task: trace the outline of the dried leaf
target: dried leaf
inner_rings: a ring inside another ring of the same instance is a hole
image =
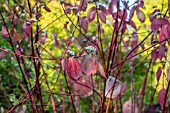
[[[144,11],[138,10],[136,12],[137,17],[140,22],[144,22],[146,18],[144,13],[142,12]]]
[[[167,78],[169,82],[170,80],[170,66],[168,66],[166,72],[167,74]]]
[[[61,61],[62,73],[64,73],[65,67],[65,59],[62,59]]]
[[[80,76],[82,74],[82,70],[79,62],[74,58],[71,57],[67,59],[66,62],[66,70],[69,77],[75,80],[77,80]]]
[[[81,66],[82,70],[86,75],[90,75],[95,73],[96,71],[97,66],[96,63],[95,59],[88,56],[84,56],[82,60]]]
[[[92,94],[92,87],[93,89],[92,78],[91,80],[90,76],[86,75],[87,76],[81,76],[78,80],[74,82],[73,87],[74,87],[74,91],[82,97],[84,97],[84,98]]]
[[[121,82],[120,81],[115,79],[114,77],[110,76],[109,76],[106,82],[105,96],[108,98],[112,98],[112,99],[117,97],[120,93],[121,89]]]
[[[107,78],[103,67],[98,61],[97,66],[98,64],[98,70],[103,77],[106,78]]]
[[[20,33],[15,33],[13,37],[13,41],[16,42],[22,39],[22,35],[21,37]]]

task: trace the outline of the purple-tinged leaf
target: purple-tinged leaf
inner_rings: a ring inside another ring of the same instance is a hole
[[[46,40],[46,37],[45,36],[41,36],[43,37],[39,38],[38,42],[41,44],[45,44]]]
[[[103,77],[106,78],[107,78],[103,67],[98,61],[97,66],[98,64],[98,70]]]
[[[151,24],[151,29],[154,33],[155,32],[162,26],[169,23],[167,19],[163,18],[157,18],[153,19],[153,20]]]
[[[123,42],[125,50],[128,51],[129,41],[128,39],[126,42],[125,40],[124,44]]]
[[[0,59],[3,59],[5,55],[5,53],[6,52],[2,51],[0,53]]]
[[[159,53],[157,49],[153,49],[155,50],[152,50],[151,55],[152,62],[153,60],[154,62],[158,59],[159,55],[158,56]]]
[[[150,21],[152,22],[154,18],[155,20],[156,16],[155,14],[157,13],[160,13],[160,10],[159,9],[155,9],[149,16]]]
[[[48,12],[51,12],[50,8],[49,8],[46,6],[42,7]]]
[[[170,0],[168,0],[168,8],[170,14]]]
[[[96,61],[94,58],[90,58],[89,56],[84,56],[82,60],[81,65],[82,70],[86,75],[90,75],[96,73],[97,66]]]
[[[136,6],[134,5],[130,11],[129,17],[130,21],[134,15],[135,9],[136,11]]]
[[[123,94],[127,89],[127,81],[125,81],[122,86],[121,90],[121,94]]]
[[[81,47],[85,47],[85,45],[87,45],[88,40],[80,33],[77,37],[76,39],[78,43]]]
[[[124,5],[125,9],[129,10],[129,7],[127,2],[126,1],[122,1],[123,5]]]
[[[107,10],[104,6],[100,5],[99,4],[99,9],[106,15],[108,15],[108,11]]]
[[[71,3],[68,3],[64,2],[64,5],[66,14],[70,14],[71,13],[71,9],[69,8],[73,7]]]
[[[143,23],[144,22],[146,18],[144,13],[142,12],[144,11],[138,10],[137,9],[136,13],[138,20]]]
[[[87,75],[83,76],[82,75],[79,79],[74,82],[73,87],[75,92],[82,97],[86,98],[86,97],[91,95],[92,93],[93,84],[91,83],[93,83],[91,77]]]
[[[38,19],[43,16],[42,15],[41,12],[40,14],[39,12],[36,16],[37,20]]]
[[[138,11],[140,7],[144,7],[144,1],[142,0],[140,0],[139,4],[136,6],[136,7]]]
[[[88,22],[86,17],[84,17],[81,19],[81,23],[84,31],[87,32],[88,28]]]
[[[104,23],[106,23],[106,17],[104,13],[103,12],[99,12],[99,16],[100,20]]]
[[[65,59],[62,59],[61,61],[62,73],[64,73],[65,69],[65,64],[66,66],[65,61]]]
[[[138,44],[138,35],[135,31],[133,34],[132,32],[132,48],[135,48]]]
[[[67,59],[66,62],[66,69],[68,76],[72,79],[76,80],[81,76],[82,72],[81,66],[79,62],[74,58],[71,57]]]
[[[157,80],[158,82],[162,73],[162,70],[160,66],[157,70],[156,75]]]
[[[165,101],[164,100],[166,99],[164,99],[166,95],[166,90],[165,89],[161,89],[158,94],[158,100],[161,106],[162,109]]]
[[[95,19],[96,12],[96,8],[95,7],[91,7],[88,11],[87,16],[88,21],[91,22]]]
[[[159,42],[166,40],[169,36],[169,32],[168,27],[170,25],[166,24],[168,25],[165,25],[161,28],[158,40],[159,40]],[[165,44],[165,42],[160,43],[163,44]]]
[[[88,5],[86,0],[81,0],[80,2],[79,9],[82,11],[86,11]]]
[[[108,10],[109,14],[112,14],[113,8],[115,4],[116,7],[117,3],[117,0],[111,0],[110,4],[109,5]]]
[[[2,36],[6,38],[10,37],[9,36],[9,35],[5,26],[2,26]]]
[[[129,24],[136,30],[137,30],[136,24],[131,20],[130,22],[129,20]]]
[[[159,53],[158,54],[161,61],[164,56],[165,59],[165,55],[166,49],[165,51],[165,46],[159,46]]]
[[[15,50],[16,55],[17,54],[22,54],[23,50],[23,48],[19,47]]]
[[[25,21],[23,26],[24,36],[28,37],[31,33],[31,25],[29,21]]]
[[[168,66],[166,71],[167,75],[168,83],[170,80],[170,66]]]
[[[106,82],[105,95],[107,98],[112,98],[112,99],[117,97],[120,93],[121,89],[121,83],[117,78],[117,81],[114,77],[110,76],[109,76]]]

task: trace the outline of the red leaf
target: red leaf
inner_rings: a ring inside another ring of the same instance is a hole
[[[160,27],[164,25],[169,23],[167,19],[163,18],[157,18],[153,19],[153,20],[151,24],[151,30],[154,32],[156,32],[159,28]]]
[[[84,56],[84,58],[82,60],[81,66],[82,70],[86,75],[90,75],[96,72],[96,68],[97,68],[96,62],[94,58],[90,58],[89,56]]]
[[[162,73],[162,71],[161,67],[159,67],[156,73],[157,82],[158,80],[159,82],[159,79]]]
[[[82,97],[86,97],[92,94],[92,87],[93,89],[92,78],[91,80],[90,76],[89,76],[85,75],[87,76],[82,76],[76,81],[75,81],[73,85],[74,89],[75,92]]]
[[[161,89],[158,94],[158,100],[162,108],[163,108],[164,102],[165,98],[164,100],[166,94],[166,90],[165,89]]]
[[[2,26],[2,36],[6,38],[10,37],[9,36],[9,35],[5,26]]]
[[[146,18],[144,13],[142,12],[144,11],[138,10],[136,12],[138,20],[141,22],[144,22]]]
[[[112,98],[112,99],[116,97],[120,94],[121,88],[121,82],[120,81],[115,79],[114,77],[110,76],[109,76],[106,82],[105,96],[108,98]]]
[[[97,63],[98,67],[98,70],[103,77],[106,78],[107,78],[104,70],[101,64],[99,62]]]
[[[95,7],[91,7],[88,11],[87,16],[88,21],[91,22],[95,19],[96,12],[96,8]]]
[[[100,20],[104,23],[106,23],[106,17],[104,13],[103,12],[99,12],[99,16]]]
[[[74,58],[71,57],[67,59],[66,62],[66,70],[69,77],[76,80],[79,78],[82,73],[82,70],[79,62]]]

